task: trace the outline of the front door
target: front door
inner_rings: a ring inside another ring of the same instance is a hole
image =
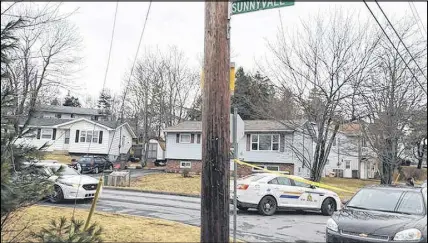
[[[279,176],[276,179],[278,183],[277,196],[279,199],[279,206],[286,207],[297,207],[299,199],[303,192],[303,191],[298,188],[293,186],[291,180],[287,178]]]

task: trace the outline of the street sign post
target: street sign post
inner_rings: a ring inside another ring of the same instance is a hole
[[[237,0],[239,1],[234,1],[232,4],[232,15],[257,11],[262,10],[277,8],[281,7],[292,6],[294,5],[294,0],[278,0],[270,1],[254,0],[250,1],[246,0]]]

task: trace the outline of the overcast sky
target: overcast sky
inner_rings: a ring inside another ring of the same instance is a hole
[[[153,2],[148,20],[139,55],[142,56],[147,48],[156,48],[164,49],[171,45],[175,45],[186,54],[190,65],[198,67],[204,44],[204,2]],[[80,85],[80,89],[70,91],[83,98],[86,94],[96,96],[102,87],[107,60],[116,2],[68,2],[63,5],[65,11],[71,11],[78,8],[78,12],[69,19],[77,25],[83,40],[83,63],[84,69],[79,73],[79,77],[75,82]],[[232,61],[245,69],[256,70],[256,61],[264,58],[269,51],[266,45],[268,40],[274,40],[280,24],[279,9],[273,9],[232,16],[231,25],[231,46],[234,56]],[[142,28],[149,3],[145,2],[119,2],[115,33],[107,82],[107,87],[111,88],[114,92],[118,92],[122,87],[125,74],[129,70],[137,48],[140,33]],[[349,9],[360,11],[374,22],[363,2],[330,3],[326,2],[296,2],[294,6],[280,8],[283,23],[286,28],[293,28],[300,19],[335,6],[341,6],[344,10]],[[413,18],[411,10],[408,2],[396,2],[392,3],[380,2],[380,4],[390,19],[397,19],[406,15]],[[427,2],[414,2],[426,29],[427,25]],[[378,17],[383,20],[381,13],[374,2],[369,2],[370,6]]]

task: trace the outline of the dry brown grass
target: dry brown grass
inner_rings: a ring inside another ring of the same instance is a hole
[[[330,177],[324,177],[326,178],[322,178],[321,183],[325,183],[327,185],[335,187],[352,192],[352,193],[345,192],[337,190],[331,190],[336,192],[341,198],[342,199],[348,199],[353,196],[355,192],[359,190],[361,188],[368,185],[378,184],[381,182],[378,180],[368,180],[354,179]]]
[[[194,175],[190,178],[184,178],[181,174],[169,173],[164,173],[160,174],[154,174],[146,175],[131,182],[131,187],[143,190],[157,191],[195,195],[200,195],[201,185],[200,176]],[[333,190],[343,199],[348,199],[359,189],[367,185],[375,184],[379,184],[379,180],[365,180],[341,178],[330,178],[322,178],[321,183],[349,191],[350,193],[337,190]]]
[[[131,182],[131,187],[136,188],[143,190],[158,191],[176,193],[180,193],[194,195],[200,195],[201,187],[200,175],[192,175],[192,177],[184,178],[181,174],[169,173],[163,173],[161,174],[152,174],[146,175]]]
[[[56,160],[61,163],[66,164],[70,164],[71,162],[72,157],[70,155],[58,154],[47,153],[44,155],[44,159],[47,160]]]
[[[96,212],[93,216],[91,222],[97,222],[103,229],[103,240],[106,242],[199,242],[200,238],[200,231],[199,227],[192,226],[176,222],[158,219],[118,214]],[[21,222],[31,222],[30,226],[25,229],[20,237],[20,241],[26,241],[30,240],[29,235],[30,231],[37,232],[43,227],[47,227],[52,219],[58,219],[63,215],[70,221],[73,209],[47,206],[32,206],[20,212]],[[88,214],[88,210],[76,209],[75,218],[81,220],[86,220]]]

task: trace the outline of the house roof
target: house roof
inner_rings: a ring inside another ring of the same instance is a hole
[[[356,135],[360,134],[361,130],[361,125],[358,123],[348,123],[340,126],[339,131],[340,132],[349,135]]]
[[[76,122],[84,120],[93,123],[106,127],[110,129],[114,129],[119,127],[123,125],[125,125],[130,126],[126,123],[124,123],[120,124],[115,121],[91,121],[87,119],[83,118],[77,119],[68,119],[46,118],[33,118],[35,117],[31,118],[28,124],[29,126],[38,127],[50,127],[59,126]],[[20,119],[19,124],[20,125],[24,125],[25,119]],[[130,131],[132,131],[131,133],[133,133],[132,129],[128,127]]]
[[[79,107],[61,106],[43,105],[45,106],[40,106],[36,108],[36,111],[40,111],[58,113],[76,114],[91,115],[101,115],[99,110],[97,109],[83,108]]]
[[[301,126],[307,121],[303,120],[286,120],[282,121],[270,120],[246,120],[244,121],[245,125],[245,129],[244,130],[245,132],[258,131],[262,132],[263,131],[292,131]]]
[[[185,121],[173,126],[169,127],[164,130],[164,131],[169,132],[183,132],[188,131],[201,132],[202,130],[202,122],[200,121]]]
[[[264,120],[244,120],[245,127],[243,131],[248,132],[254,131],[252,132],[277,131],[291,131],[303,125],[307,120],[292,120],[286,121]],[[181,123],[171,127],[166,128],[164,131],[167,132],[202,132],[202,121],[185,121]]]

